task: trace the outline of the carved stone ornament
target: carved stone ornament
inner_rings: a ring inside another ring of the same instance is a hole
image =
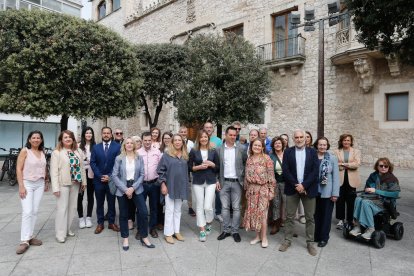
[[[369,92],[373,86],[374,80],[373,75],[374,77],[374,67],[371,59],[367,58],[359,58],[354,61],[354,68],[356,72],[359,79],[359,85],[365,93]]]
[[[387,60],[390,73],[392,77],[396,77],[400,75],[401,71],[401,66],[399,56],[393,53],[385,56]]]
[[[281,76],[285,76],[286,74],[285,68],[284,67],[280,67],[279,70],[279,72]]]
[[[187,23],[191,23],[195,21],[196,20],[195,9],[195,0],[187,0],[187,14],[186,21]]]

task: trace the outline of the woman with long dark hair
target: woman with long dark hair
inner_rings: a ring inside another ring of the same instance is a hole
[[[83,152],[84,158],[83,163],[87,178],[87,212],[86,217],[84,217],[83,202],[84,194],[84,190],[78,194],[77,209],[78,214],[79,218],[79,228],[92,228],[92,222],[91,217],[94,204],[94,188],[93,179],[94,175],[90,165],[91,150],[96,143],[95,140],[94,130],[89,126],[82,130],[81,141],[79,145],[79,149]]]
[[[47,179],[46,164],[46,159],[43,151],[44,147],[44,142],[43,135],[40,131],[36,130],[29,133],[25,147],[20,152],[17,160],[16,171],[19,188],[19,196],[21,200],[22,212],[21,235],[21,242],[16,251],[17,254],[22,254],[27,251],[30,245],[37,246],[42,245],[42,241],[33,237],[33,234],[36,221],[38,208],[44,191],[49,190],[49,180]]]

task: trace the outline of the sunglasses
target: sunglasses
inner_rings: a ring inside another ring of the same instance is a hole
[[[118,135],[122,135],[124,133],[122,132],[117,132],[114,134]]]
[[[234,128],[237,130],[241,130],[241,128]]]
[[[377,165],[381,168],[389,168],[389,166],[388,165],[384,165],[380,164],[381,165]]]

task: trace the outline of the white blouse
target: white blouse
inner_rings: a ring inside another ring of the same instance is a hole
[[[134,179],[135,169],[135,159],[129,160],[129,158],[126,158],[126,180],[132,180]]]
[[[208,150],[200,150],[203,162],[204,160],[205,162],[208,158]]]

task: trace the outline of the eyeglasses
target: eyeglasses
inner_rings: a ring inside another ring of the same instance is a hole
[[[389,168],[389,166],[388,165],[384,165],[380,164],[381,165],[377,165],[381,168]]]
[[[123,135],[123,132],[117,132],[114,134],[119,135]]]
[[[238,131],[242,129],[240,128],[234,128]]]

